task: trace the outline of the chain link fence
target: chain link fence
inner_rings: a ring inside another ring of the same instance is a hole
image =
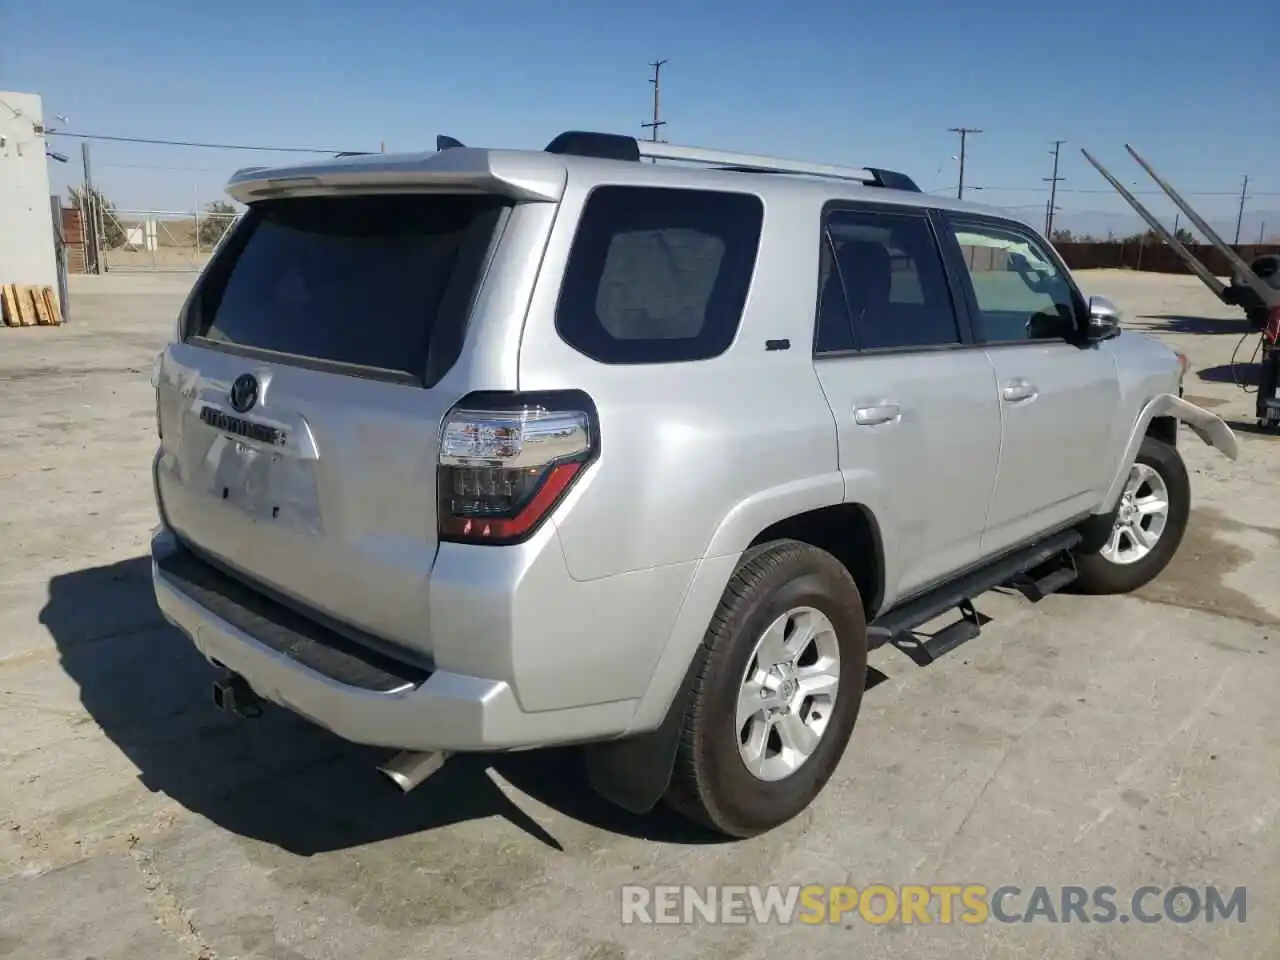
[[[239,217],[234,210],[222,211],[198,210],[192,211],[117,209],[94,203],[97,227],[95,231],[99,262],[104,272],[194,272],[202,269],[211,254]]]

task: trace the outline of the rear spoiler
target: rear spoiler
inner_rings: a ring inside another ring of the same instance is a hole
[[[277,168],[249,168],[236,171],[225,188],[233,199],[245,204],[280,197],[329,196],[347,193],[394,193],[409,190],[435,190],[463,193],[494,193],[518,201],[557,202],[562,197],[568,175],[562,160],[549,154],[466,148],[455,142],[434,153],[404,155],[369,154],[330,159],[316,163]]]
[[[1126,144],[1125,148],[1162,190],[1199,230],[1206,240],[1221,252],[1266,309],[1280,308],[1280,290],[1270,287],[1259,278],[1232,246],[1228,245],[1167,181],[1158,174],[1131,146]],[[1204,284],[1224,303],[1234,306],[1241,306],[1229,289],[1144,207],[1130,191],[1085,150],[1081,149],[1084,156]]]

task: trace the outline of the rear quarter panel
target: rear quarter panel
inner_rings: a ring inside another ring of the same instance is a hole
[[[559,284],[589,187],[606,181],[579,182],[571,175],[530,306],[520,346],[520,390],[582,388],[597,404],[601,433],[599,458],[554,513],[570,577],[582,582],[583,628],[591,633],[596,672],[624,671],[634,685],[625,691],[640,696],[630,731],[653,729],[665,714],[743,551],[766,526],[799,512],[842,502],[845,491],[838,464],[835,423],[816,376],[812,356],[812,334],[817,295],[820,200],[778,203],[765,194],[762,236],[756,269],[736,339],[722,355],[704,361],[630,366],[599,363],[566,345],[554,327]],[[680,172],[665,165],[658,180],[648,165],[636,165],[621,182],[684,187]],[[766,340],[789,340],[789,349],[765,350]],[[693,178],[687,186],[707,185]]]
[[[765,203],[764,224],[756,270],[736,340],[723,355],[703,361],[640,365],[602,364],[574,350],[559,337],[554,320],[559,284],[581,210],[591,185],[571,178],[545,256],[521,343],[519,374],[521,390],[576,388],[588,391],[598,406],[601,435],[599,458],[555,515],[571,576],[587,580],[720,555],[737,555],[767,524],[808,508],[842,502],[843,482],[838,471],[835,425],[814,373],[811,344],[818,264],[819,203]],[[765,340],[790,340],[789,349],[765,350]],[[627,183],[643,183],[648,172],[643,167],[628,176]],[[673,173],[667,166],[660,184],[672,186]]]

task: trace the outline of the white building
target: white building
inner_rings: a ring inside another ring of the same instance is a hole
[[[0,91],[0,284],[20,284],[57,287],[53,225],[41,99],[35,94]]]

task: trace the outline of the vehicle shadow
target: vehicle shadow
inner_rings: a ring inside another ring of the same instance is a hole
[[[1157,314],[1135,316],[1134,321],[1157,332],[1209,335],[1220,334],[1235,334],[1240,335],[1250,331],[1244,316],[1229,318],[1182,315]]]
[[[1280,437],[1280,429],[1261,425],[1255,420],[1241,420],[1228,418],[1223,421],[1233,432],[1247,434],[1270,437]]]
[[[1196,375],[1200,380],[1205,382],[1235,384],[1242,386],[1257,386],[1260,379],[1261,367],[1259,363],[1246,360],[1217,365],[1197,370]]]
[[[577,750],[561,749],[503,755],[456,757],[412,793],[404,795],[374,768],[389,752],[351,744],[281,709],[268,706],[259,720],[237,720],[214,710],[210,685],[218,673],[177,630],[162,619],[151,590],[149,557],[137,557],[110,565],[54,576],[40,618],[56,642],[62,668],[77,685],[82,705],[107,736],[139,770],[142,784],[230,831],[304,856],[356,846],[466,821],[500,816],[555,850],[564,847],[502,791],[490,775],[495,772],[520,791],[574,820],[623,835],[683,844],[706,844],[724,840],[661,807],[646,816],[631,815],[598,798],[587,785]]]

